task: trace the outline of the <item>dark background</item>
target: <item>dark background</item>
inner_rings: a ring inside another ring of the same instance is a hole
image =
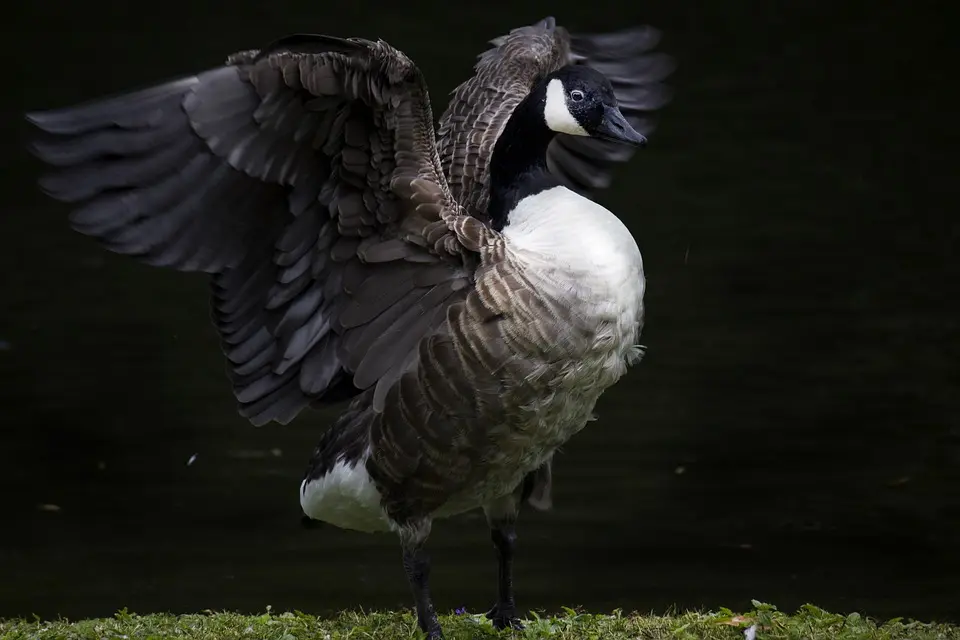
[[[106,252],[67,227],[67,209],[44,198],[34,184],[40,165],[25,152],[24,110],[66,105],[214,66],[228,54],[297,30],[384,38],[418,61],[431,84],[437,116],[490,38],[551,14],[571,29],[606,30],[633,23],[652,23],[665,32],[661,47],[679,58],[675,102],[663,112],[650,146],[625,168],[602,201],[626,220],[643,250],[648,278],[647,356],[598,406],[600,419],[569,443],[556,462],[556,510],[522,516],[518,565],[519,605],[529,609],[581,604],[596,610],[743,607],[754,597],[789,609],[808,601],[835,610],[960,621],[960,443],[957,296],[957,110],[950,104],[952,20],[933,3],[792,0],[524,2],[222,2],[173,0],[164,3],[44,2],[12,4],[4,18],[0,256],[0,615],[105,616],[117,610],[292,609],[321,613],[340,608],[409,606],[395,537],[300,528],[297,492],[306,458],[335,412],[307,414],[289,427],[254,428],[238,417],[208,313],[205,278],[157,270]],[[437,606],[483,610],[493,601],[495,565],[482,517],[475,513],[437,524],[431,543]]]

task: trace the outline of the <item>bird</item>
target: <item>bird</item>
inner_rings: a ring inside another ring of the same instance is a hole
[[[430,560],[426,545],[434,520],[483,509],[498,562],[497,602],[487,614],[496,628],[522,628],[512,584],[517,518],[522,505],[552,508],[552,455],[591,420],[596,402],[641,356],[645,279],[640,249],[627,227],[597,200],[616,168],[647,142],[654,112],[671,99],[663,80],[674,70],[673,57],[655,51],[660,32],[648,25],[595,34],[572,33],[549,17],[494,38],[476,62],[473,75],[456,88],[436,127],[424,74],[409,57],[383,40],[302,33],[230,55],[220,66],[85,104],[25,114],[36,130],[31,151],[50,168],[38,181],[46,195],[72,206],[70,225],[106,249],[156,267],[207,274],[211,284],[211,310],[239,413],[254,425],[287,424],[309,407],[343,406],[343,412],[322,433],[299,486],[304,517],[355,531],[396,533],[420,628],[431,639],[444,637],[429,589]]]

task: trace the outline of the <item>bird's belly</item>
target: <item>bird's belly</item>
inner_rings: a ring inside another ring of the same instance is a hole
[[[451,515],[486,504],[513,491],[527,474],[539,466],[591,420],[598,397],[625,373],[628,365],[640,358],[640,347],[636,344],[643,321],[644,278],[642,260],[634,240],[615,216],[594,204],[582,205],[571,212],[558,206],[548,212],[554,218],[583,216],[584,207],[591,220],[572,220],[570,225],[550,228],[548,224],[519,224],[506,228],[508,268],[500,272],[493,268],[482,275],[477,290],[503,292],[485,299],[496,311],[512,356],[501,362],[496,373],[501,394],[497,404],[508,409],[505,422],[487,427],[492,447],[484,459],[484,475],[447,501],[435,515]]]
[[[536,384],[520,385],[507,392],[503,399],[506,406],[514,407],[507,423],[488,430],[493,444],[484,460],[485,472],[475,483],[451,497],[434,515],[438,517],[446,517],[480,507],[514,491],[528,473],[536,469],[551,457],[556,450],[594,419],[593,409],[601,394],[621,376],[625,366],[618,349],[596,352],[583,359],[559,363],[554,375],[538,380]]]

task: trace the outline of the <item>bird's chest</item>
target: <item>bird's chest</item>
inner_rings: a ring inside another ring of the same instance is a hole
[[[516,457],[520,467],[527,468],[562,444],[588,422],[598,397],[624,374],[628,364],[640,354],[636,344],[642,324],[645,283],[641,254],[631,234],[616,216],[601,206],[560,187],[520,201],[504,231],[511,277],[530,293],[516,298],[503,333],[514,343],[514,349],[526,357],[515,359],[518,384],[509,391],[517,395],[506,402],[516,408],[510,445],[504,448],[503,455]]]
[[[559,355],[565,353],[581,363],[576,369],[585,375],[594,373],[591,369],[604,367],[609,356],[615,354],[627,357],[637,338],[643,318],[645,283],[642,258],[635,240],[620,220],[605,208],[562,187],[556,187],[522,200],[511,214],[509,225],[504,229],[508,258],[517,277],[530,292],[530,302],[517,321],[541,327],[538,346]]]

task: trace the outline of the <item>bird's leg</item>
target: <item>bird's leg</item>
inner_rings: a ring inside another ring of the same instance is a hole
[[[492,621],[495,628],[500,629],[510,628],[519,629],[524,628],[516,614],[516,608],[513,584],[513,558],[516,542],[515,523],[510,521],[503,521],[491,526],[491,537],[495,547],[498,559],[498,600],[493,608],[487,615]]]
[[[401,532],[401,541],[403,552],[403,566],[414,597],[419,627],[426,635],[429,640],[441,640],[443,636],[430,594],[429,587],[430,559],[424,547],[424,543],[429,535],[431,527],[430,521],[426,520],[409,527],[405,527]]]
[[[516,542],[515,526],[519,505],[515,495],[509,495],[495,501],[484,507],[498,561],[498,598],[496,604],[487,614],[496,629],[522,629],[523,627],[517,615],[513,584],[513,561]]]

